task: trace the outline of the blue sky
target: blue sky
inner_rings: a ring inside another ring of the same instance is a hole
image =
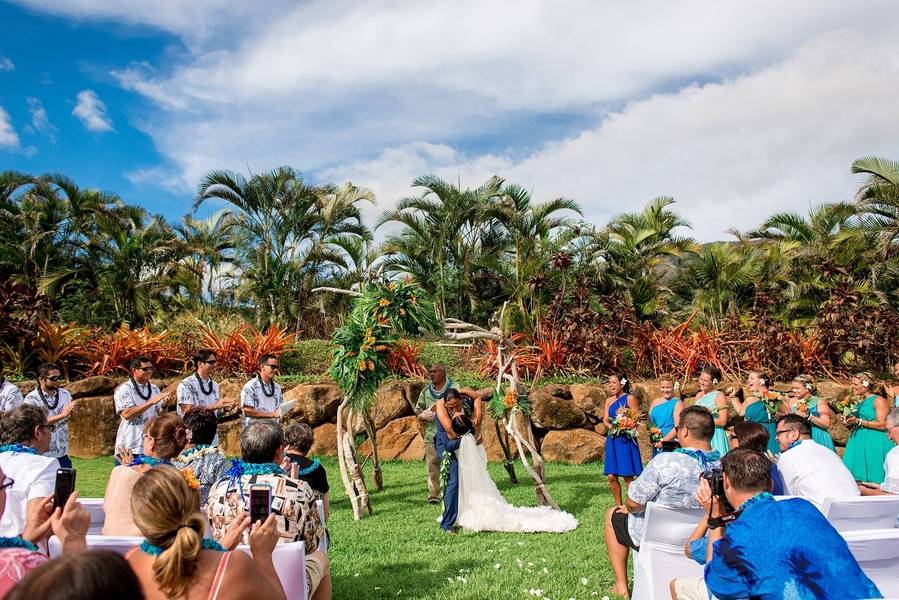
[[[208,0],[127,3],[114,0],[0,1],[0,168],[36,173],[62,171],[86,187],[102,187],[175,220],[188,211],[201,174],[219,168],[259,172],[287,163],[317,182],[350,180],[375,191],[379,205],[365,208],[369,223],[411,190],[411,179],[427,172],[474,186],[496,173],[532,189],[537,201],[565,195],[579,201],[587,219],[600,224],[618,211],[637,210],[657,195],[672,195],[700,239],[725,239],[727,227],[751,228],[775,210],[804,210],[823,202],[850,199],[858,181],[848,172],[851,160],[872,153],[899,159],[899,123],[894,110],[899,81],[899,4],[873,0],[864,12],[837,0],[741,3],[591,2],[378,2],[261,0],[255,3]]]

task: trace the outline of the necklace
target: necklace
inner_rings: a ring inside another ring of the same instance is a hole
[[[157,556],[163,552],[165,548],[151,544],[148,540],[144,540],[139,547],[140,551],[151,556]],[[205,550],[211,550],[221,552],[226,552],[226,549],[220,544],[214,540],[204,538],[202,542],[202,548]]]
[[[773,500],[773,496],[768,492],[762,492],[743,502],[737,510],[740,512],[742,512],[750,506],[754,504],[763,500]]]
[[[720,460],[720,454],[717,450],[713,450],[706,452],[692,448],[676,448],[673,452],[688,455],[689,456],[700,463],[703,469],[706,469],[709,464]]]
[[[140,386],[131,375],[130,379],[133,386],[139,397],[145,400],[149,400],[152,394],[152,388],[149,382],[146,385],[146,395],[142,392]]]
[[[226,473],[229,478],[238,478],[244,475],[254,475],[277,474],[283,475],[284,471],[281,467],[272,463],[248,463],[236,458],[232,458],[230,466]]]
[[[169,465],[171,464],[170,460],[166,459],[161,459],[146,455],[142,455],[134,458],[132,462],[129,466],[134,467],[145,464],[152,468],[157,466],[161,464],[165,465]]]
[[[0,446],[0,453],[4,452],[23,453],[37,455],[38,453],[36,449],[32,447],[25,446],[20,443],[14,443]]]
[[[23,548],[33,552],[39,551],[36,545],[24,539],[20,536],[15,537],[0,537],[0,548]]]
[[[307,468],[301,469],[296,473],[298,477],[304,476],[309,474],[321,466],[319,461],[316,457]]]
[[[187,462],[195,460],[211,454],[221,454],[221,451],[215,446],[199,444],[192,448],[185,450],[178,456],[177,460],[180,462]]]
[[[58,388],[55,393],[52,397],[53,402],[51,404],[46,397],[43,392],[40,385],[36,387],[39,396],[45,405],[49,410],[55,410],[59,403],[59,397],[60,393]]]
[[[209,386],[208,390],[204,387],[204,383],[202,378],[195,371],[195,377],[199,384],[200,388],[204,395],[208,396],[212,394],[213,390],[213,381],[211,377],[209,380]]]
[[[269,389],[266,389],[266,385],[262,379],[261,376],[257,376],[263,393],[265,396],[270,398],[275,395],[275,384],[274,380],[271,381]]]

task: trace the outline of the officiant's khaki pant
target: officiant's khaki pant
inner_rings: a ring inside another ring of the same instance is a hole
[[[441,500],[440,479],[440,461],[437,455],[436,447],[434,442],[429,443],[425,442],[425,460],[427,468],[428,488],[428,496],[429,500]]]

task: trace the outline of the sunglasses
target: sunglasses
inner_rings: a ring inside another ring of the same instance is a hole
[[[0,490],[4,490],[9,488],[14,485],[15,481],[11,478],[7,476],[5,476],[2,483],[0,483]]]
[[[62,375],[53,375],[55,376],[50,376],[43,378],[47,381],[53,382],[57,382],[61,380],[62,379]]]
[[[783,434],[788,433],[795,430],[791,429],[788,429],[786,430],[776,430],[776,437],[778,437]]]
[[[145,367],[141,367],[135,368],[135,371],[152,372],[156,371],[154,366],[147,366]]]
[[[207,364],[213,365],[217,364],[217,360],[203,360],[205,361],[200,361]]]
[[[277,364],[265,364],[264,367],[268,367],[272,369],[279,369],[281,365]]]

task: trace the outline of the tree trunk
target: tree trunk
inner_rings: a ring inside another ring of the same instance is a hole
[[[514,467],[514,463],[510,451],[509,436],[505,428],[500,429],[500,420],[495,420],[494,425],[498,441],[504,455],[503,465],[507,472],[513,485],[518,483]]]
[[[348,400],[344,398],[338,407],[336,428],[338,461],[341,478],[352,508],[354,520],[362,520],[364,507],[370,511],[367,494],[355,456],[355,451],[351,423],[352,412],[349,408]],[[360,487],[365,492],[364,497],[359,492]],[[347,442],[347,435],[350,439],[349,448]]]
[[[376,430],[370,415],[366,412],[363,416],[364,425],[372,448],[373,476],[374,487],[376,491],[380,491],[383,487],[383,479],[378,455],[376,439]]]
[[[516,408],[507,413],[506,422],[506,427],[514,440],[522,463],[534,482],[538,504],[559,509],[558,505],[550,494],[543,478],[543,460],[532,443],[533,437],[531,430],[530,420],[526,417],[525,422],[528,428],[529,440],[524,439],[518,429],[516,415],[520,410]],[[529,452],[534,462],[534,467],[532,468],[526,456]]]

